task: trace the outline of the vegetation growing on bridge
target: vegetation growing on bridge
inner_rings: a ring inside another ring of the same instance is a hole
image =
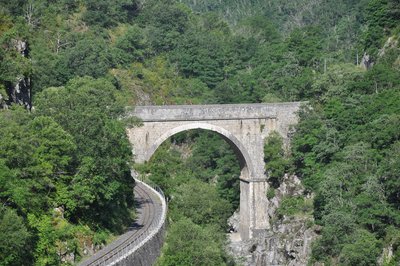
[[[287,0],[247,1],[138,0],[98,1],[91,0],[33,1],[0,1],[0,108],[9,108],[0,112],[0,265],[54,265],[71,263],[70,252],[78,258],[82,255],[82,240],[87,239],[98,243],[120,230],[132,204],[131,192],[132,184],[128,174],[129,150],[122,125],[115,119],[122,110],[120,106],[140,102],[165,103],[233,103],[308,100],[313,108],[301,112],[301,121],[293,138],[290,163],[281,160],[279,145],[266,147],[277,157],[265,157],[273,186],[278,186],[283,169],[294,169],[309,191],[315,192],[314,215],[317,223],[323,226],[320,240],[314,245],[312,262],[347,265],[373,265],[384,248],[392,248],[393,257],[386,260],[386,265],[398,265],[400,260],[400,178],[400,120],[399,0],[326,1]],[[168,147],[161,149],[149,169],[153,177],[172,196],[179,189],[182,197],[186,197],[194,179],[205,194],[218,199],[213,206],[199,204],[200,215],[208,215],[206,207],[219,211],[210,219],[220,227],[227,214],[219,209],[221,203],[236,207],[238,203],[237,180],[238,165],[234,156],[222,141],[202,132],[174,141],[189,146],[191,155],[186,161]],[[166,246],[162,264],[171,265],[179,256],[182,265],[194,261],[204,265],[229,263],[222,250],[223,239],[213,226],[187,210],[184,217],[174,217],[180,212],[173,209],[188,206],[172,205],[173,223],[167,241],[175,244],[189,236],[180,234],[178,227],[193,230],[193,245],[181,253],[171,245]],[[16,106],[31,96],[36,110],[29,114]],[[214,242],[208,258],[195,251],[212,238]],[[17,49],[19,42],[27,43],[26,48]],[[288,211],[291,203],[298,204],[297,200],[288,200]],[[278,165],[272,168],[271,161]]]

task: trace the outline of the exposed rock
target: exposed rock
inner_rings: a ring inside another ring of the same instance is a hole
[[[59,254],[58,255],[61,261],[61,262],[66,263],[72,264],[74,263],[76,258],[75,253],[68,250],[67,250],[63,252],[59,252]],[[67,244],[68,243],[64,242],[65,246],[67,246]]]
[[[259,244],[263,242],[264,237],[260,234],[258,238],[254,238],[243,242],[240,238],[240,234],[236,232],[229,234],[229,240],[228,253],[234,257],[236,262],[240,265],[256,265],[257,257],[260,257],[260,253],[260,249],[261,245]]]
[[[279,207],[280,203],[285,196],[300,196],[304,194],[304,189],[301,183],[300,179],[298,179],[298,177],[294,175],[290,176],[286,174],[285,175],[281,184],[280,187],[275,190],[275,196],[271,199],[270,200],[270,204],[268,210],[268,214],[271,219],[275,216],[275,212],[278,207]]]
[[[374,63],[372,59],[369,54],[364,53],[364,54],[361,60],[360,65],[362,67],[365,69],[370,69],[373,65]]]
[[[31,78],[28,76],[26,76],[22,73],[18,73],[14,81],[10,80],[5,83],[6,91],[8,98],[0,92],[0,108],[7,108],[7,105],[14,103],[25,106],[29,111],[32,107],[31,92]],[[29,53],[28,42],[21,40],[11,40],[12,49],[14,49],[24,57],[28,57]]]
[[[377,56],[377,61],[378,63],[379,59],[383,57],[388,51],[396,49],[398,50],[399,48],[399,44],[400,38],[398,34],[388,38],[385,43],[381,49],[379,49]],[[374,64],[375,63],[371,57],[371,56],[366,53],[365,52],[361,60],[360,65],[362,67],[365,69],[370,69]],[[400,57],[399,55],[395,61],[395,65],[399,65],[400,63]]]
[[[85,241],[83,244],[82,253],[82,255],[86,257],[86,256],[89,257],[93,255],[97,252],[105,247],[105,245],[103,244],[98,245],[94,245],[91,241],[90,239],[89,241]]]
[[[135,86],[136,101],[136,105],[149,105],[154,104],[154,103],[151,98],[151,96],[147,93],[139,86]]]
[[[393,243],[389,243],[391,244],[385,247],[384,246],[382,253],[378,259],[377,264],[381,266],[382,265],[388,265],[392,260],[394,256],[394,250]]]
[[[192,155],[192,149],[190,144],[188,143],[181,143],[177,144],[175,143],[171,143],[171,150],[175,150],[178,151],[182,160],[185,161]]]
[[[272,228],[252,239],[247,241],[241,241],[239,233],[236,233],[237,229],[232,233],[229,234],[229,242],[228,251],[235,259],[239,264],[247,266],[248,265],[287,265],[294,266],[307,265],[311,252],[311,243],[317,238],[318,227],[314,225],[313,216],[305,214],[300,214],[292,216],[287,216],[277,219],[275,213],[283,198],[289,196],[302,196],[304,193],[304,189],[299,179],[295,176],[291,176],[285,175],[281,186],[275,190],[275,195],[270,201],[271,203],[268,212],[271,218]],[[238,228],[238,224],[239,218],[237,212],[227,221],[232,228]]]
[[[398,36],[392,36],[388,38],[383,47],[379,50],[378,55],[379,57],[383,57],[386,53],[389,50],[393,49],[398,48],[399,38]]]
[[[5,94],[3,95],[0,91],[0,109],[8,109],[8,104],[7,106],[6,100],[4,96],[5,96]]]
[[[239,211],[235,211],[233,215],[228,219],[228,225],[230,229],[229,228],[230,233],[237,233],[239,230],[240,215]]]
[[[28,45],[26,41],[14,39],[11,43],[12,43],[12,45],[22,56],[27,57],[29,53],[28,46]]]
[[[258,256],[261,263],[260,265],[306,265],[311,253],[311,243],[317,236],[314,229],[312,218],[308,217],[298,217],[286,217],[281,221],[277,222],[274,226],[273,230],[266,237],[264,243],[261,243],[262,254],[266,254],[263,256]]]
[[[31,81],[29,77],[19,76],[21,77],[17,77],[15,82],[13,83],[9,82],[6,84],[7,90],[9,96],[9,100],[13,103],[17,103],[17,104],[25,106],[27,109],[31,109]]]
[[[54,208],[53,211],[53,218],[57,217],[63,219],[64,219],[64,213],[65,211],[63,206],[59,206],[61,207]]]

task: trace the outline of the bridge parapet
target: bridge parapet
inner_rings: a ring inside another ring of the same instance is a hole
[[[302,102],[290,102],[288,103],[249,104],[227,104],[205,105],[175,105],[153,106],[139,106],[135,107],[134,111],[129,112],[127,116],[135,116],[146,122],[175,121],[193,121],[216,120],[229,120],[252,119],[256,119],[275,118],[287,116],[292,117],[293,110],[297,110]]]
[[[113,242],[86,260],[80,263],[79,266],[109,266],[116,265],[120,266],[141,265],[153,265],[160,254],[163,243],[166,227],[167,203],[165,199],[163,191],[157,186],[145,182],[132,171],[132,175],[136,182],[135,195],[137,191],[140,197],[139,201],[145,201],[147,206],[141,208],[147,208],[146,210],[142,209],[142,227],[136,230],[129,231],[122,235]]]

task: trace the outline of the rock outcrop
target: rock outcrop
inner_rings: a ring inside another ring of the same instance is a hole
[[[30,77],[20,76],[21,77],[17,77],[15,82],[13,83],[11,82],[7,82],[6,85],[7,89],[7,93],[9,97],[9,102],[18,104],[24,106],[28,109],[30,110],[32,108],[31,95],[31,81]]]
[[[32,100],[31,89],[32,85],[31,82],[31,78],[28,74],[16,72],[13,77],[8,79],[9,80],[4,80],[5,90],[7,91],[0,90],[0,108],[6,108],[12,104],[18,104],[24,106],[30,110],[32,107]],[[22,57],[29,60],[29,50],[28,43],[23,40],[13,39],[15,40],[11,40],[9,49],[14,50]],[[18,69],[18,66],[14,68]]]
[[[230,242],[229,241],[228,251],[240,265],[254,265],[258,266],[265,265],[289,265],[294,266],[307,265],[311,252],[311,243],[317,238],[318,226],[314,225],[313,217],[309,214],[301,213],[290,216],[277,216],[277,210],[281,203],[283,198],[300,196],[311,197],[311,195],[304,195],[304,190],[299,179],[295,176],[286,176],[280,187],[275,190],[275,196],[270,201],[270,208],[268,212],[271,217],[272,225],[271,229],[260,234],[251,240],[245,241],[241,241],[239,236],[235,231],[238,226],[238,213],[235,213],[229,220],[232,233],[229,234]]]
[[[374,65],[374,63],[371,56],[366,53],[365,52],[361,60],[360,65],[363,68],[368,70],[369,69]]]

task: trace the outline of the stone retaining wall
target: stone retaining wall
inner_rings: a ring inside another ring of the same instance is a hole
[[[153,265],[159,256],[163,245],[166,228],[166,221],[165,219],[162,226],[158,232],[140,248],[130,255],[121,261],[115,265],[122,266],[146,266]]]

